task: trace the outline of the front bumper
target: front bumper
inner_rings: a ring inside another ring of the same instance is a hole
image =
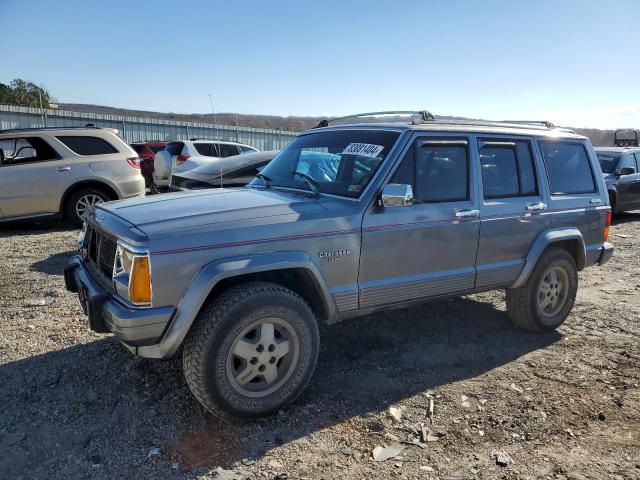
[[[135,347],[153,345],[159,342],[174,313],[174,307],[144,308],[133,308],[126,305],[109,292],[93,278],[78,256],[75,256],[64,270],[65,283],[67,290],[78,293],[81,305],[87,315],[90,329],[99,333],[105,333],[112,332],[121,342],[130,347]]]

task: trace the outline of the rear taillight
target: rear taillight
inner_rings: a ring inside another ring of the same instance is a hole
[[[608,210],[605,215],[605,226],[603,234],[603,242],[607,241],[609,237],[610,226],[612,221],[612,211]]]
[[[127,160],[128,164],[133,168],[138,169],[140,169],[140,163],[141,159],[138,157],[131,157],[127,158]]]
[[[179,165],[180,165],[186,161],[190,158],[190,155],[180,155],[177,157],[176,164]]]

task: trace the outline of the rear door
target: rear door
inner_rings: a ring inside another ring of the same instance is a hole
[[[359,281],[361,309],[473,290],[475,280],[475,264],[480,227],[477,192],[474,180],[476,174],[472,166],[469,139],[465,136],[429,136],[421,134],[413,139],[395,172],[388,183],[407,184],[413,187],[415,202],[411,205],[395,207],[383,207],[377,204],[371,206],[364,216]]]
[[[517,278],[524,265],[525,257],[538,234],[547,227],[547,217],[542,214],[548,209],[542,189],[539,172],[544,170],[535,157],[532,140],[525,137],[499,136],[478,137],[475,143],[480,161],[481,177],[481,198],[480,203],[481,229],[477,263],[477,274],[476,287],[480,289],[497,288],[511,285]]]

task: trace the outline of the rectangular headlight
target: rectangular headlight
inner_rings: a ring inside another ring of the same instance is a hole
[[[119,242],[117,246],[113,274],[113,281],[114,287],[117,293],[131,303],[138,306],[150,306],[152,297],[150,264],[148,252],[135,251],[122,244]]]

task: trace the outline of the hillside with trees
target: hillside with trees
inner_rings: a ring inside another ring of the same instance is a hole
[[[216,123],[226,125],[233,125],[237,124],[242,127],[265,128],[297,132],[306,130],[317,125],[324,117],[302,116],[285,116],[229,113],[203,114],[187,114],[146,111],[88,104],[58,103],[57,107],[64,110],[87,113],[97,113],[121,116],[161,119],[178,121],[191,122],[213,123],[214,119]],[[31,82],[21,79],[14,79],[8,85],[0,82],[0,104],[33,107],[40,107],[49,108],[53,100],[51,95],[46,89]],[[613,130],[605,130],[585,128],[575,128],[576,132],[589,137],[594,145],[613,145]],[[363,119],[360,121],[394,121],[400,118],[392,116]],[[445,119],[461,119],[461,117],[436,116]]]

